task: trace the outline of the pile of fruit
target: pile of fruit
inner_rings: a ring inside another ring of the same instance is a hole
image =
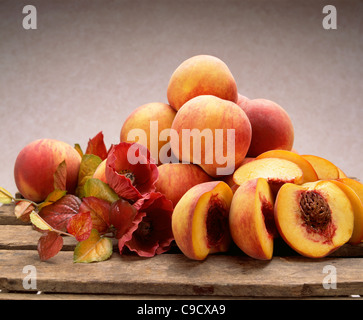
[[[30,143],[18,154],[14,171],[15,181],[21,196],[17,198],[0,187],[0,203],[15,203],[15,215],[21,220],[30,222],[41,234],[38,244],[39,259],[46,260],[54,256],[62,249],[64,236],[74,237],[78,242],[74,251],[74,262],[90,262],[107,260],[112,254],[115,240],[120,254],[137,254],[145,258],[163,253],[176,245],[189,259],[202,260],[212,253],[228,251],[233,242],[246,254],[255,259],[272,259],[274,239],[280,237],[292,248],[302,255],[310,257],[324,257],[346,243],[359,244],[363,239],[363,184],[347,176],[333,163],[315,155],[301,155],[293,149],[294,129],[288,113],[275,102],[265,99],[249,99],[238,93],[236,82],[226,64],[215,56],[199,55],[185,61],[172,73],[167,90],[168,104],[156,102],[145,104],[132,112],[122,126],[119,143],[106,148],[102,131],[89,141],[84,153],[78,143],[73,147],[61,141],[42,139]]]

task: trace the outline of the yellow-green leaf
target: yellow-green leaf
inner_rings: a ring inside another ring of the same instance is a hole
[[[86,263],[102,261],[109,259],[111,257],[113,250],[113,245],[111,239],[105,237],[101,237],[96,229],[92,229],[90,236],[85,240],[78,243],[74,251],[74,255],[73,260],[76,263]]]
[[[91,196],[111,202],[117,201],[119,198],[117,194],[105,183],[99,179],[91,178],[92,179],[88,179],[84,186],[84,197],[91,197]]]
[[[52,231],[53,230],[51,226],[50,226],[34,211],[32,211],[30,215],[30,220],[33,225],[42,230],[48,230]]]
[[[52,204],[66,195],[67,191],[66,190],[62,190],[56,189],[50,193],[44,201],[40,205],[39,203],[38,209],[39,211],[44,207]]]
[[[10,192],[5,189],[1,187],[0,188],[0,203],[7,204],[13,203],[12,202],[13,198],[14,199]]]
[[[92,178],[93,175],[99,165],[102,161],[101,158],[95,155],[91,154],[84,154],[82,158],[80,166],[78,180],[78,184],[76,192],[76,195],[80,197],[84,197],[84,188],[83,188],[88,179]]]
[[[82,158],[83,156],[84,155],[81,147],[80,144],[76,143],[74,146],[74,147],[78,153],[79,153]]]

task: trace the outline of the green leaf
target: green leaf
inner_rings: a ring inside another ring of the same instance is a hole
[[[7,204],[13,203],[12,202],[14,198],[11,194],[10,192],[9,192],[5,189],[1,187],[0,188],[0,203]]]
[[[114,202],[118,200],[119,198],[117,194],[105,183],[98,179],[92,178],[88,179],[84,186],[84,197],[96,197],[110,202]]]
[[[77,188],[76,195],[80,197],[84,197],[84,186],[88,179],[92,178],[93,175],[99,165],[102,161],[101,158],[95,155],[91,154],[84,154],[82,158],[80,166],[78,180],[78,184]]]
[[[33,225],[42,230],[47,230],[52,231],[53,229],[50,225],[45,222],[35,211],[32,211],[30,215],[30,221],[31,221]]]
[[[78,243],[74,251],[74,255],[73,260],[76,263],[86,263],[102,261],[109,259],[111,257],[113,250],[113,245],[111,239],[105,237],[101,237],[96,229],[92,229],[90,236],[85,240]]]

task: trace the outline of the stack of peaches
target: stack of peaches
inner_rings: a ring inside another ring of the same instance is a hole
[[[185,61],[172,73],[167,90],[168,103],[150,103],[137,108],[126,120],[121,131],[121,141],[129,141],[126,136],[133,128],[142,128],[151,135],[150,121],[158,121],[158,134],[169,128],[178,134],[176,144],[172,133],[169,140],[159,141],[158,148],[151,148],[152,138],[148,137],[147,145],[156,160],[168,143],[179,163],[166,163],[159,165],[159,177],[155,188],[173,202],[172,229],[177,245],[186,256],[192,259],[203,260],[211,253],[228,251],[232,241],[246,254],[257,259],[272,259],[274,238],[281,236],[287,244],[302,255],[310,257],[324,257],[346,243],[357,244],[363,240],[363,185],[357,181],[348,177],[330,161],[315,155],[300,155],[293,149],[294,129],[290,117],[280,105],[267,99],[250,99],[238,93],[236,82],[227,65],[215,56],[199,55]],[[223,140],[209,148],[201,138],[201,154],[194,155],[192,148],[183,151],[183,129],[198,129],[201,133],[205,128],[215,132],[219,129],[224,129]],[[234,153],[226,152],[228,141],[227,129],[233,129],[235,134]],[[218,175],[218,168],[226,168],[230,162],[233,167],[228,175]],[[219,151],[223,153],[225,162],[221,165],[215,155]]]
[[[334,163],[315,155],[301,155],[293,149],[294,129],[290,117],[280,105],[267,99],[249,99],[239,94],[234,77],[225,63],[216,57],[201,54],[182,62],[171,76],[167,90],[168,103],[154,102],[143,105],[134,110],[125,121],[121,129],[120,143],[136,143],[146,147],[157,165],[158,179],[148,185],[148,191],[160,193],[174,205],[171,220],[168,226],[179,249],[190,259],[202,260],[212,253],[228,251],[233,241],[246,254],[253,258],[267,260],[272,258],[274,239],[280,237],[297,252],[308,257],[324,257],[346,243],[359,244],[363,239],[363,184],[347,176]],[[15,168],[15,177],[19,190],[26,197],[39,202],[52,192],[54,175],[45,178],[46,173],[37,173],[37,179],[50,187],[38,198],[30,183],[26,183],[29,170],[22,171],[20,166]],[[62,157],[77,158],[77,161],[67,160],[67,190],[75,189],[79,175],[79,157],[71,146],[63,151]],[[106,159],[94,171],[93,178],[108,183],[105,173]],[[137,186],[138,182],[132,172],[117,172],[130,180],[130,186]],[[105,150],[102,159],[108,157]],[[30,158],[23,163],[32,163]],[[148,223],[148,232],[153,227]],[[59,161],[51,167],[57,168]],[[71,165],[78,161],[78,167]]]

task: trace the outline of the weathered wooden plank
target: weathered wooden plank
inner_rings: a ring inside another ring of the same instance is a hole
[[[41,237],[41,233],[33,229],[32,225],[0,225],[0,249],[17,250],[37,250],[37,246],[39,238]],[[72,237],[68,236],[63,236],[63,244],[62,251],[73,251],[78,242]],[[117,251],[117,240],[113,238],[114,246],[114,250]]]
[[[210,256],[203,262],[191,260],[180,254],[169,255],[165,254],[147,259],[134,256],[121,256],[115,253],[110,260],[93,264],[73,264],[72,259],[72,252],[61,252],[55,257],[45,262],[40,262],[36,251],[30,250],[0,250],[0,290],[11,291],[26,291],[23,287],[23,280],[26,275],[22,272],[25,265],[33,265],[36,269],[37,291],[58,293],[128,294],[155,295],[201,295],[261,297],[298,297],[363,295],[363,259],[351,258],[330,258],[313,260],[301,257],[291,257],[287,258],[275,257],[270,261],[260,261],[241,256],[234,256],[218,255]],[[336,270],[337,284],[336,289],[324,289],[323,284],[324,279],[327,275],[323,271],[328,264]]]
[[[175,300],[219,300],[231,300],[232,297],[235,300],[248,299],[252,299],[254,298],[242,297],[218,296],[185,296],[173,295],[169,296],[161,295],[127,295],[105,294],[77,294],[69,293],[65,294],[61,293],[43,293],[45,292],[29,293],[24,292],[22,293],[16,293],[0,292],[0,301],[3,300],[140,300]],[[354,298],[348,297],[346,299],[352,299]],[[353,299],[359,299],[358,297]]]
[[[52,300],[122,300],[137,300],[141,302],[143,300],[166,300],[170,301],[175,300],[215,300],[253,300],[257,297],[242,297],[220,296],[191,296],[171,295],[167,296],[163,295],[135,295],[93,294],[51,293],[38,292],[36,293],[16,293],[0,292],[0,300]],[[354,295],[356,296],[346,296],[342,297],[338,296],[330,297],[300,297],[301,300],[307,299],[310,300],[363,300],[363,297]],[[259,300],[267,300],[276,299],[276,297],[259,297]],[[289,297],[279,297],[279,299],[289,300],[297,298]]]
[[[41,233],[34,230],[31,225],[0,225],[0,249],[21,250],[37,250],[37,246]],[[74,249],[77,243],[75,239],[71,237],[63,237],[63,246],[62,250],[69,251]]]
[[[41,234],[33,229],[31,225],[0,225],[0,249],[21,250],[36,250],[38,241]],[[359,245],[355,246],[347,244],[335,252],[334,252],[328,257],[363,257],[363,243]],[[295,256],[299,255],[285,244],[282,239],[275,240],[275,251],[274,256]],[[64,243],[62,250],[65,251],[73,251],[77,243],[75,239],[70,237],[63,237]],[[244,255],[237,247],[233,247],[230,251],[225,254],[229,255]],[[117,240],[114,238],[114,250],[117,251]],[[171,252],[181,252],[176,249]]]
[[[29,225],[29,223],[22,222],[21,220],[17,219],[14,213],[14,205],[12,204],[8,205],[0,205],[0,225]]]

